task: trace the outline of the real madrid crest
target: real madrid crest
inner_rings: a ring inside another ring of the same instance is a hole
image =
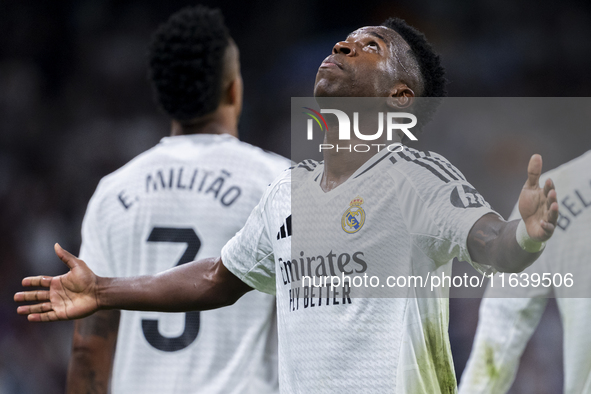
[[[364,203],[364,199],[358,196],[350,202],[350,206],[344,213],[341,220],[341,224],[344,231],[348,233],[354,233],[360,230],[364,224],[365,218],[365,212],[361,205]]]

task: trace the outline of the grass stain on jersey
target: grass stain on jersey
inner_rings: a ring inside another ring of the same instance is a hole
[[[427,354],[418,357],[417,361],[419,366],[430,366],[435,372],[441,394],[453,394],[457,393],[457,384],[452,361],[450,359],[450,351],[449,343],[445,334],[446,331],[436,322],[426,321],[424,324],[424,335],[426,343]]]
[[[485,345],[485,358],[486,372],[488,376],[491,380],[493,380],[499,377],[499,370],[496,368],[494,360],[494,352],[493,348],[489,345]]]
[[[476,348],[472,348],[472,353],[470,357],[475,357],[473,363],[468,383],[470,387],[486,387],[492,390],[499,388],[499,384],[503,385],[503,382],[499,380],[501,376],[506,376],[511,373],[510,370],[510,366],[497,365],[495,362],[495,354],[498,350],[495,344],[484,341],[479,341],[475,343]]]

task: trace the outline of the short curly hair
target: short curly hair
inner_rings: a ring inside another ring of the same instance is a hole
[[[433,49],[431,45],[427,40],[425,35],[406,23],[403,19],[397,18],[389,18],[381,25],[395,31],[404,39],[411,49],[409,54],[419,64],[423,87],[420,97],[432,97],[439,98],[447,96],[445,72],[439,56]],[[418,100],[416,110],[420,117],[418,117],[417,129],[421,131],[424,126],[433,118],[441,99],[429,99],[427,100]]]
[[[230,35],[220,10],[199,5],[194,7],[186,7],[175,13],[154,32],[148,49],[149,65],[149,78],[152,82],[156,103],[173,119],[184,122],[197,118],[215,111],[221,100],[225,52],[230,42]]]

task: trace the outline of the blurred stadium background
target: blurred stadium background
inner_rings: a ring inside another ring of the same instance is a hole
[[[20,287],[20,278],[33,274],[61,274],[65,268],[53,253],[52,244],[57,241],[76,254],[79,250],[80,226],[86,205],[100,178],[158,142],[169,130],[168,120],[156,110],[146,78],[145,51],[151,32],[173,12],[195,1],[97,0],[58,1],[4,0],[0,4],[0,394],[63,393],[72,323],[30,324],[16,314],[12,296]],[[400,16],[424,32],[441,54],[448,73],[450,95],[458,97],[497,96],[589,96],[591,92],[591,3],[584,1],[543,2],[531,0],[509,2],[452,0],[346,1],[228,1],[204,1],[203,4],[220,7],[240,49],[245,87],[245,106],[240,129],[242,139],[289,157],[289,120],[291,96],[312,96],[314,76],[322,59],[329,54],[333,44],[361,25],[380,24],[388,16]],[[439,152],[455,163],[501,214],[508,216],[521,187],[528,158],[534,151],[543,154],[546,170],[583,153],[591,147],[588,130],[557,130],[555,136],[532,139],[507,129],[493,138],[490,124],[484,131],[472,130],[465,137],[425,134],[423,147]],[[552,303],[526,353],[512,393],[558,393],[562,386],[562,335],[557,309]],[[477,321],[478,299],[452,299],[450,333],[458,377],[463,369],[469,353]]]

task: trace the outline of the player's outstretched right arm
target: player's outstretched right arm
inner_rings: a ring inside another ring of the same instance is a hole
[[[24,287],[42,286],[49,290],[35,290],[16,293],[14,298],[16,302],[34,301],[38,303],[18,307],[17,313],[28,316],[29,321],[43,321],[72,320],[87,316],[100,309],[117,309],[171,312],[179,312],[214,309],[232,304],[252,288],[226,269],[220,258],[209,258],[175,267],[156,275],[125,278],[104,278],[95,275],[84,262],[63,249],[56,243],[55,250],[57,255],[71,269],[68,273],[56,277],[40,276],[24,278],[22,283]]]

